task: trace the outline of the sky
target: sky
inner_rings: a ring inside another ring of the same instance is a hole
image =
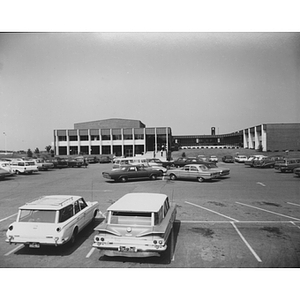
[[[53,129],[74,129],[74,123],[114,118],[135,119],[142,121],[148,127],[169,126],[173,135],[210,134],[211,127],[216,127],[217,134],[228,133],[264,123],[300,123],[300,64],[300,34],[296,32],[206,32],[80,32],[55,32],[17,33],[0,33],[0,150],[24,150],[37,148],[41,151],[53,142]]]

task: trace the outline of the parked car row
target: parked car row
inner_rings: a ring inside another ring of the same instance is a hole
[[[245,162],[245,165],[248,166],[255,168],[273,168],[278,171],[282,173],[288,172],[293,173],[300,177],[300,158],[287,158],[283,156],[279,155],[270,156],[262,155],[250,155]]]
[[[161,256],[169,250],[169,262],[172,256],[172,249],[174,245],[174,224],[176,219],[177,207],[175,203],[170,202],[167,195],[158,193],[131,193],[123,196],[107,208],[106,217],[104,221],[94,229],[97,233],[94,237],[92,247],[101,250],[103,255],[110,256],[142,257]],[[23,244],[30,248],[39,248],[45,245],[59,246],[65,244],[74,244],[78,233],[95,219],[99,210],[99,203],[86,201],[81,196],[67,195],[53,195],[41,197],[20,207],[18,213],[16,221],[9,225],[6,235],[6,242],[10,244]]]
[[[144,162],[144,164],[133,164],[129,163],[125,164],[115,164],[110,172],[101,172],[104,178],[116,181],[121,181],[125,182],[132,179],[140,179],[144,178],[154,180],[160,177],[167,176],[172,180],[181,179],[185,179],[196,180],[200,182],[207,180],[213,180],[211,179],[227,176],[231,173],[229,168],[218,168],[216,164],[212,162],[203,162],[203,161],[187,159],[185,161],[192,161],[192,163],[184,165],[183,167],[172,167],[164,170],[162,170],[156,166],[152,166]]]
[[[50,169],[57,168],[62,169],[60,168],[77,167],[87,167],[89,163],[87,159],[82,156],[66,158],[56,157],[50,160],[46,160],[42,158],[7,158],[0,161],[0,178],[3,178],[9,176],[23,174],[32,174],[36,172],[42,171],[46,171]]]
[[[299,176],[299,170],[298,170],[300,167],[300,158],[287,158],[276,162],[275,165],[275,170],[277,170],[284,173],[285,172],[293,172],[297,175]]]

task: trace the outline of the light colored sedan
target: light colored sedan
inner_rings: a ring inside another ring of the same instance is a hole
[[[209,162],[218,162],[218,157],[214,155],[211,155],[209,158]]]
[[[198,182],[202,182],[206,180],[211,180],[219,177],[220,176],[220,172],[218,171],[212,170],[205,165],[203,164],[190,164],[178,169],[171,169],[167,171],[167,174],[171,180],[181,179],[185,180],[197,180]]]
[[[245,163],[243,162],[247,161],[247,156],[245,155],[238,155],[234,157],[235,161],[236,162],[241,163]]]

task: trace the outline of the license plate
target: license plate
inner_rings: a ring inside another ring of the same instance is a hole
[[[129,247],[121,246],[120,248],[119,246],[119,251],[122,252],[136,252],[136,248],[134,247]]]
[[[30,243],[29,246],[29,248],[40,248],[40,244],[38,243]]]

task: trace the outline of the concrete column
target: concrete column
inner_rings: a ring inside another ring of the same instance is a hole
[[[246,134],[246,130],[244,128],[243,133],[243,147],[245,148],[249,148],[249,146]]]
[[[255,145],[255,149],[258,149],[260,143],[260,139],[257,129],[258,126],[255,126],[254,129],[254,135]]]
[[[112,129],[110,129],[110,134],[111,148],[111,152],[110,150],[111,154],[115,154],[113,152],[113,140],[112,133]]]
[[[54,148],[55,152],[55,155],[58,155],[59,153],[59,149],[58,151],[59,147],[59,144],[58,146],[59,142],[58,138],[58,134],[57,130],[54,131],[55,139],[55,148],[54,146],[55,150]]]
[[[157,129],[155,126],[155,153],[157,153]]]
[[[168,126],[166,129],[166,158],[167,156],[167,152],[169,149],[168,136]]]
[[[133,152],[133,158],[135,155],[135,139],[134,132],[134,128],[132,128],[132,136],[133,144],[132,142]]]
[[[67,155],[70,155],[70,144],[68,130],[66,130],[66,134],[67,146]]]
[[[253,149],[253,141],[251,133],[251,129],[249,127],[248,132],[248,137],[249,145],[249,149]]]
[[[265,129],[263,128],[265,127],[262,123],[261,127],[262,125],[261,131],[262,129],[262,141],[263,151],[267,151],[268,150],[267,147],[267,133]]]
[[[77,129],[77,143],[78,141],[77,148],[77,154],[81,153],[80,152],[80,145],[81,141],[80,140],[79,129]]]
[[[124,156],[124,128],[121,128],[121,148],[122,156]]]

